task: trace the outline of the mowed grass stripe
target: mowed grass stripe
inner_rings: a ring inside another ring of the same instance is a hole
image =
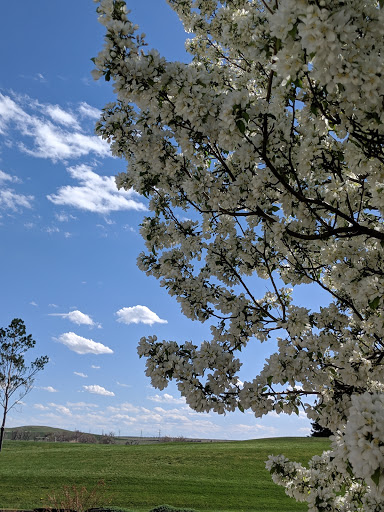
[[[308,508],[285,496],[284,490],[274,484],[265,468],[265,461],[269,454],[283,454],[295,461],[306,463],[310,457],[329,448],[329,440],[310,438],[276,438],[240,442],[210,443],[174,443],[154,445],[125,446],[117,445],[88,445],[61,443],[29,442],[6,442],[0,457],[0,507],[26,509],[46,505],[46,496],[50,491],[59,490],[65,485],[85,486],[91,489],[100,478],[105,481],[105,504],[111,500],[113,505],[128,508],[137,511],[147,511],[159,504],[166,503],[174,506],[194,508],[202,512],[278,512],[303,511]]]

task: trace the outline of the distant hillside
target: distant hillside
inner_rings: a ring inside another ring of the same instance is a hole
[[[155,444],[167,442],[192,442],[196,443],[217,442],[221,441],[212,439],[196,439],[180,437],[170,437],[166,436],[160,437],[126,436],[117,436],[112,432],[101,434],[94,434],[81,432],[46,426],[29,426],[24,426],[8,428],[5,429],[5,440],[12,441],[12,440],[62,442],[81,443],[94,444],[92,443],[133,445],[142,444]]]

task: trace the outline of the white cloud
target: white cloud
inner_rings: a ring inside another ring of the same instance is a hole
[[[67,402],[67,406],[72,408],[75,409],[89,409],[98,408],[99,406],[95,404],[91,403],[81,402]]]
[[[49,407],[45,406],[42,404],[34,404],[33,407],[37,409],[42,411],[49,410]]]
[[[114,396],[116,395],[112,392],[107,390],[103,387],[98,385],[90,385],[88,386],[83,386],[84,389],[90,393],[106,396]]]
[[[13,189],[2,186],[2,188],[0,191],[0,209],[5,209],[15,211],[13,212],[19,211],[20,208],[31,208],[34,197],[32,196],[28,196],[16,193]],[[13,183],[21,183],[21,180],[17,177],[0,170],[0,183],[8,182]]]
[[[131,385],[123,383],[118,382],[117,380],[116,383],[116,384],[121,387],[128,388],[132,387]]]
[[[78,110],[83,117],[87,117],[92,119],[97,120],[100,118],[101,112],[100,110],[94,107],[93,107],[85,102],[81,102]]]
[[[177,398],[172,396],[172,395],[166,393],[162,395],[157,394],[153,396],[148,396],[147,399],[155,402],[162,403],[184,404],[186,403],[184,398],[183,397]]]
[[[21,181],[18,177],[8,174],[3,171],[0,170],[0,182],[9,181],[13,183],[21,183]]]
[[[38,305],[35,301],[31,301],[29,304],[35,307],[38,307]]]
[[[42,83],[46,83],[47,81],[43,74],[39,73],[37,73],[37,74],[33,76],[33,79]]]
[[[71,411],[66,407],[62,405],[54,403],[48,403],[49,406],[54,408],[61,414],[70,416],[71,415],[72,415]]]
[[[70,113],[64,110],[58,105],[48,105],[45,110],[52,120],[66,126],[71,126],[77,129],[81,129],[75,117]]]
[[[27,96],[13,98],[0,94],[0,132],[19,141],[21,135],[26,139],[19,142],[18,146],[21,151],[36,157],[49,159],[56,161],[78,158],[92,153],[102,157],[111,156],[109,145],[102,139],[94,135],[87,135],[80,132],[80,128],[74,116],[70,114],[57,105],[56,106],[40,104]],[[12,134],[12,129],[16,130],[17,134]],[[31,145],[27,144],[32,141]]]
[[[28,196],[20,194],[15,193],[13,189],[7,188],[0,191],[0,209],[6,209],[14,211],[14,212],[19,211],[20,208],[32,208],[32,201],[34,200],[34,196]]]
[[[90,166],[82,164],[77,166],[68,168],[68,171],[72,178],[80,182],[80,186],[65,186],[60,188],[56,194],[52,194],[47,196],[50,201],[57,205],[64,205],[74,207],[82,210],[104,214],[108,214],[112,211],[132,210],[141,211],[147,210],[146,206],[138,200],[140,196],[132,190],[127,191],[123,190],[118,190],[113,176],[101,176],[94,172]]]
[[[57,390],[51,386],[46,386],[48,387],[39,387],[39,389],[47,391],[52,393],[57,392]]]
[[[87,378],[88,376],[85,374],[81,372],[78,372],[74,371],[73,373],[78,376],[83,378]]]
[[[91,368],[96,369],[100,369],[101,367],[100,366],[92,365],[91,364]]]
[[[129,324],[133,323],[135,324],[142,323],[152,325],[155,323],[159,323],[164,324],[168,323],[167,320],[161,319],[156,313],[152,312],[149,308],[145,306],[138,305],[133,307],[125,307],[116,312],[116,316],[119,317],[117,321],[122,323]]]
[[[65,345],[71,350],[79,354],[86,354],[90,353],[95,354],[112,354],[113,352],[110,348],[100,343],[96,342],[91,339],[84,338],[72,332],[64,333],[55,341],[57,341]]]
[[[70,220],[74,220],[78,219],[76,217],[72,215],[69,215],[63,212],[59,214],[55,213],[55,218],[60,222],[69,222]]]
[[[45,228],[45,232],[47,232],[49,234],[56,233],[60,232],[59,228],[55,226],[51,226],[53,227],[47,227]]]
[[[85,314],[78,310],[75,310],[68,313],[57,313],[49,314],[49,316],[56,316],[64,318],[69,320],[73,323],[77,325],[84,325],[95,326],[100,324],[95,323],[89,315]]]

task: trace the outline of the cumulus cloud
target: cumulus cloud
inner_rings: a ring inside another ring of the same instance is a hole
[[[80,182],[79,186],[65,186],[60,188],[56,194],[47,195],[47,198],[53,203],[57,205],[64,205],[69,206],[83,210],[103,214],[108,214],[113,211],[131,210],[144,211],[148,208],[139,200],[139,195],[132,190],[127,191],[123,190],[118,190],[113,176],[101,176],[94,172],[90,166],[82,164],[77,166],[68,168],[68,171],[72,178]]]
[[[79,336],[72,332],[64,333],[59,337],[55,340],[63,344],[73,351],[79,354],[86,354],[90,353],[95,354],[112,354],[113,352],[110,348],[106,346],[101,343]]]
[[[83,378],[87,378],[88,376],[85,374],[81,372],[78,372],[74,371],[73,373],[78,376]]]
[[[69,320],[77,325],[81,325],[96,326],[100,326],[100,324],[95,323],[89,315],[85,314],[78,310],[75,310],[68,313],[53,313],[48,315],[51,316],[56,316],[64,318]]]
[[[48,387],[39,387],[39,389],[47,391],[53,393],[53,392],[57,392],[57,390],[51,386],[46,386]]]
[[[129,324],[133,323],[135,324],[142,323],[152,325],[155,323],[159,323],[164,324],[168,323],[167,320],[161,319],[156,313],[152,312],[149,308],[145,306],[138,305],[133,307],[125,307],[116,312],[116,316],[118,317],[117,321],[122,323]]]
[[[62,405],[54,403],[48,403],[48,406],[53,407],[55,410],[61,414],[66,415],[70,415],[72,414],[70,410],[66,407]]]
[[[116,395],[112,392],[107,390],[103,387],[98,385],[90,385],[88,386],[83,386],[84,389],[90,393],[106,396],[114,396]]]
[[[35,157],[61,161],[93,154],[102,157],[110,156],[109,145],[99,137],[82,133],[75,117],[57,105],[40,104],[29,97],[12,97],[0,94],[0,133],[6,133],[19,141],[18,147],[22,151]],[[14,129],[17,134],[11,134]],[[20,142],[21,136],[25,139]]]

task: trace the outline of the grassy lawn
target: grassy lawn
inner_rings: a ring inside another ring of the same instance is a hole
[[[59,490],[65,485],[77,485],[92,488],[100,478],[105,481],[104,495],[107,503],[141,512],[165,503],[175,506],[194,508],[202,512],[277,512],[304,511],[308,508],[285,496],[284,490],[274,484],[263,465],[269,454],[283,454],[297,461],[305,463],[310,457],[328,448],[330,441],[316,438],[276,438],[240,442],[212,443],[173,443],[154,445],[126,446],[116,445],[84,445],[80,444],[12,441],[5,442],[0,458],[0,507],[11,509],[42,507],[47,504],[46,496],[49,492]]]

